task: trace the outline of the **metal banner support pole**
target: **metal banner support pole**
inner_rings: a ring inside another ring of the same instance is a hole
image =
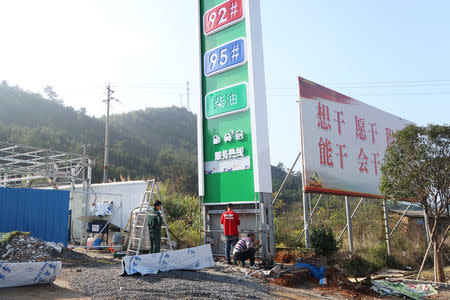
[[[428,216],[425,210],[426,209],[423,209],[424,221],[426,232],[427,241],[429,244],[431,239],[430,232],[429,221]]]
[[[358,210],[364,199],[365,198],[361,198],[356,207],[353,211],[352,216],[351,214],[351,218],[352,220],[355,214]],[[338,239],[338,240],[342,240],[341,239],[346,230],[348,226],[347,223],[339,236]]]
[[[322,198],[323,194],[320,194],[320,195],[315,205],[310,213],[310,215],[308,219],[308,221],[311,220],[311,219],[313,216],[317,207],[320,202],[321,198]],[[305,229],[303,229],[300,235],[300,239],[302,238],[304,233],[305,233]]]
[[[384,219],[385,235],[387,246],[387,253],[389,257],[391,254],[390,232],[389,225],[389,218],[387,204],[385,203],[387,203],[386,199],[383,199],[382,201],[383,213]]]
[[[300,151],[296,158],[293,164],[289,170],[289,171],[286,175],[283,181],[274,198],[272,202],[273,205],[276,201],[279,195],[285,184],[290,176],[294,171],[293,170],[301,154],[301,152]]]
[[[349,196],[345,196],[346,215],[347,220],[348,236],[349,246],[349,250],[352,254],[354,251],[353,241],[352,226],[350,210],[350,205],[348,197]]]
[[[309,215],[310,217],[309,210],[308,196],[306,192],[303,192],[303,214],[304,222],[305,242],[305,248],[309,249],[310,248],[309,239]]]
[[[399,225],[408,211],[411,206],[412,206],[412,201],[407,207],[396,224],[392,230],[391,229],[390,236],[392,236],[393,234],[396,230]]]

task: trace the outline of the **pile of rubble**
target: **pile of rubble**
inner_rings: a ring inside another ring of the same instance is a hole
[[[43,241],[43,240],[29,236],[26,234],[21,233],[15,235],[4,241],[0,242],[0,262],[35,262],[51,260],[54,261],[56,260],[67,261],[89,262],[90,258],[86,255],[73,251],[64,247],[64,245],[60,243],[56,244],[52,242]]]

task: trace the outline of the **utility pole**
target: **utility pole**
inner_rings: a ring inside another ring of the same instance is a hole
[[[186,104],[187,111],[190,111],[190,102],[189,95],[190,97],[189,92],[189,81],[187,81],[186,92],[186,102],[187,106]]]
[[[103,100],[103,102],[107,103],[107,113],[106,117],[105,136],[105,143],[104,150],[105,148],[104,159],[104,168],[103,179],[103,183],[107,183],[108,181],[108,176],[109,156],[109,120],[110,104],[111,100],[116,100],[117,102],[117,99],[113,98],[112,95],[114,92],[111,88],[110,84],[106,85],[107,91],[107,100]]]

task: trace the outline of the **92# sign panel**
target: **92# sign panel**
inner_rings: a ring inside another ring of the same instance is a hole
[[[203,18],[203,30],[205,35],[210,35],[222,30],[230,26],[239,22],[244,19],[243,4],[243,0],[230,0],[222,3],[216,6],[204,13]]]

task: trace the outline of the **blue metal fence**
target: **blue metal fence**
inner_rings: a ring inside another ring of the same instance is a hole
[[[31,236],[39,238],[48,241],[61,242],[67,247],[68,237],[68,224],[69,202],[70,192],[68,191],[9,188],[0,188],[0,232],[6,232],[18,230],[31,232]]]

